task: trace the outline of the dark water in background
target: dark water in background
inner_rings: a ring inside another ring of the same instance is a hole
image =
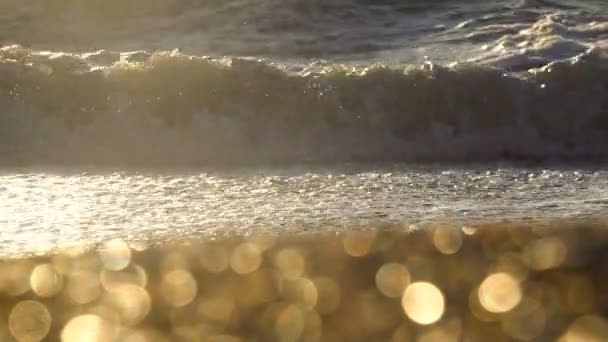
[[[141,50],[159,51],[178,48],[191,55],[219,55],[264,57],[280,60],[301,60],[360,61],[364,63],[376,60],[390,64],[422,62],[425,55],[436,61],[451,61],[478,56],[477,46],[494,43],[500,39],[530,27],[548,16],[555,15],[561,18],[556,21],[568,27],[592,23],[603,24],[606,6],[602,1],[525,0],[489,1],[458,0],[402,1],[334,0],[330,1],[268,0],[193,1],[183,0],[161,1],[79,1],[59,0],[42,2],[8,0],[3,2],[2,20],[3,34],[0,38],[3,44],[19,44],[37,49],[84,51],[103,49],[118,51]],[[601,32],[596,32],[596,36],[576,37],[581,40],[594,41]],[[550,33],[547,26],[543,34]]]

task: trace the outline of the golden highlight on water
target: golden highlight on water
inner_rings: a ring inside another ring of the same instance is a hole
[[[603,252],[608,244],[608,232],[602,225],[524,224],[481,224],[474,226],[445,225],[425,227],[414,230],[389,227],[383,230],[284,236],[271,235],[190,240],[146,246],[133,245],[121,240],[111,240],[94,249],[69,249],[51,255],[5,259],[0,262],[0,341],[117,341],[140,342],[173,341],[390,341],[607,341],[608,321],[603,315],[608,307],[608,298],[604,293],[607,261]]]

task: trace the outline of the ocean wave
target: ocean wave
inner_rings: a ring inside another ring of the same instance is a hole
[[[12,159],[31,161],[204,162],[274,161],[431,160],[444,161],[494,160],[504,158],[543,159],[604,158],[608,156],[608,96],[608,63],[599,44],[572,58],[557,60],[531,70],[511,72],[484,63],[443,66],[428,62],[422,65],[398,67],[383,65],[351,66],[319,63],[306,66],[280,65],[261,60],[234,58],[218,59],[185,55],[176,51],[152,53],[141,52],[115,53],[104,51],[79,55],[63,53],[37,52],[16,46],[1,48],[0,53],[0,143],[2,155]]]

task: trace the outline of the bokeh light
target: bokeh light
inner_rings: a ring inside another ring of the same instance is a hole
[[[443,293],[434,285],[427,282],[416,282],[408,286],[405,291],[402,298],[402,306],[407,316],[414,322],[424,325],[432,324],[439,320],[443,315],[445,308],[445,303]]]
[[[85,304],[93,301],[99,297],[102,291],[102,286],[98,274],[85,270],[76,272],[68,277],[67,282],[67,291],[71,299],[78,304]]]
[[[546,270],[560,266],[565,261],[567,254],[567,248],[564,242],[559,237],[547,237],[534,241],[529,244],[524,252],[524,257],[530,267],[537,270]]]
[[[312,308],[316,306],[318,299],[318,292],[316,287],[313,281],[309,279],[303,278],[299,278],[293,281],[287,281],[283,283],[284,287],[283,291],[284,293],[284,297],[295,303],[297,303],[306,308]]]
[[[238,274],[245,274],[253,272],[258,269],[261,265],[262,261],[262,255],[259,249],[256,244],[250,243],[243,243],[233,250],[230,260],[230,265],[234,272]]]
[[[58,293],[63,288],[63,282],[62,275],[57,272],[51,264],[41,264],[36,266],[32,272],[30,278],[30,285],[33,292],[40,297],[51,297]]]
[[[216,324],[222,325],[227,325],[230,321],[237,308],[236,304],[237,304],[236,300],[233,295],[227,294],[221,294],[219,295],[210,295],[201,299],[198,303],[198,313],[206,319],[211,321]]]
[[[105,269],[100,272],[99,277],[100,282],[105,290],[109,291],[117,287],[128,284],[136,285],[140,287],[146,287],[148,281],[146,272],[141,266],[137,265],[133,265],[126,269],[119,271],[110,271]]]
[[[187,305],[193,301],[198,291],[198,285],[191,273],[185,270],[177,269],[164,274],[161,285],[161,290],[164,298],[169,304],[175,307],[181,307]]]
[[[133,325],[137,324],[147,316],[151,308],[151,300],[146,290],[136,285],[129,284],[125,284],[114,288],[107,292],[106,296],[109,304],[119,316],[120,322],[124,325]]]
[[[502,313],[513,309],[522,300],[522,293],[519,282],[514,277],[507,273],[495,273],[485,278],[481,284],[478,291],[479,301],[486,310],[493,313]]]
[[[109,270],[115,271],[119,271],[125,268],[129,265],[131,257],[131,251],[128,245],[124,241],[120,240],[112,240],[105,243],[100,250],[99,254],[105,268]]]
[[[255,235],[240,237],[215,237],[210,241],[181,241],[128,252],[112,253],[125,247],[119,239],[100,246],[102,250],[74,248],[51,255],[0,260],[0,341],[114,341],[137,342],[204,341],[344,341],[359,340],[404,342],[499,341],[608,341],[608,321],[603,314],[608,306],[608,296],[603,292],[608,262],[601,252],[608,247],[608,233],[602,228],[579,226],[565,232],[551,228],[533,229],[529,226],[508,225],[505,230],[488,225],[471,227],[475,234],[469,235],[462,229],[421,225],[417,231],[354,232],[346,235],[333,233],[304,238]]]
[[[341,290],[339,286],[336,281],[331,278],[327,277],[316,277],[313,281],[318,293],[318,296],[316,308],[320,314],[328,314],[336,310],[340,306],[341,300]]]
[[[66,324],[61,333],[61,342],[102,342],[111,341],[115,338],[116,328],[99,316],[91,314],[86,314],[75,317]]]
[[[285,342],[292,341],[298,341],[304,330],[304,322],[302,312],[297,305],[290,305],[283,306],[278,313],[274,326],[277,341]]]
[[[433,232],[433,241],[435,246],[438,251],[444,254],[453,254],[459,251],[461,247],[463,242],[462,235],[461,231],[455,227],[437,227]]]
[[[15,339],[20,342],[32,342],[41,341],[46,337],[50,330],[52,317],[46,306],[45,306],[39,302],[31,300],[18,302],[11,310],[8,320],[10,332]]]
[[[393,262],[384,264],[378,271],[375,278],[378,290],[386,296],[392,298],[397,298],[402,296],[403,292],[410,282],[410,275],[408,269],[402,264]]]
[[[306,261],[302,255],[297,249],[288,248],[279,251],[275,257],[275,266],[281,273],[284,278],[290,280],[294,280],[302,276],[304,273],[306,265]]]
[[[355,233],[350,233],[345,235],[343,239],[343,245],[345,252],[349,255],[353,257],[361,257],[367,255],[370,251],[372,245],[375,239],[375,234],[372,232],[357,232]]]

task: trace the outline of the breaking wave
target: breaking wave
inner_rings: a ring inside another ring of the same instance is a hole
[[[430,60],[420,64],[379,63],[295,62],[287,60],[237,57],[202,57],[174,50],[121,52],[102,50],[85,53],[49,52],[13,45],[0,48],[0,151],[4,160],[30,162],[204,163],[227,162],[313,161],[483,161],[503,159],[545,160],[604,159],[608,156],[608,65],[605,20],[573,24],[570,16],[550,13],[514,33],[495,23],[488,26],[481,20],[460,23],[458,29],[474,26],[477,34],[466,39],[487,41],[478,55],[458,63],[434,63]]]

